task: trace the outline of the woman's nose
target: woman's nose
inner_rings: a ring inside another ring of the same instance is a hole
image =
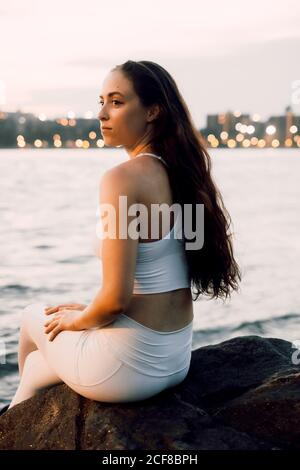
[[[99,110],[98,115],[98,119],[100,120],[104,118],[104,119],[108,119],[107,113],[104,110],[103,112],[103,107]]]
[[[105,117],[104,114],[102,110],[100,110],[98,114],[98,118],[101,122]]]

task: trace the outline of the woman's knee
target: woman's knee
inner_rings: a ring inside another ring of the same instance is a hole
[[[22,313],[23,315],[27,315],[31,313],[43,312],[43,311],[46,306],[44,303],[39,303],[35,302],[37,303],[32,303],[27,305],[23,310]]]
[[[32,303],[28,305],[22,310],[21,317],[21,325],[27,324],[31,319],[32,317],[35,324],[36,324],[37,318],[41,319],[45,319],[42,316],[44,311],[45,305],[42,303]]]

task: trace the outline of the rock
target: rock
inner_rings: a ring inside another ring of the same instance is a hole
[[[295,351],[291,343],[280,339],[255,336],[246,336],[232,339],[215,345],[203,347],[193,351],[190,371],[184,382],[149,399],[134,403],[111,404],[92,401],[78,395],[63,383],[41,391],[33,397],[15,406],[0,417],[0,450],[6,450],[49,450],[59,449],[70,450],[212,450],[251,450],[300,449],[300,427],[298,423],[300,418],[300,367],[292,363],[292,355]]]
[[[201,348],[194,352],[190,370],[185,382],[182,398],[204,409],[211,416],[239,431],[243,431],[254,437],[272,442],[276,446],[283,448],[300,449],[300,428],[299,424],[300,414],[300,366],[294,364],[292,360],[295,349],[290,342],[275,338],[264,338],[257,336],[243,336],[215,345]]]

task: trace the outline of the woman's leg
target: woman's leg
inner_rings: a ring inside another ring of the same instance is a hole
[[[22,314],[19,337],[18,352],[18,361],[19,375],[21,379],[23,371],[25,361],[28,355],[32,352],[38,349],[37,345],[33,340],[28,330],[27,323],[27,318],[31,305],[29,305],[23,310]]]
[[[133,352],[130,358],[136,358],[139,367],[144,363],[145,367],[151,365],[148,360],[149,356],[157,357],[160,353],[164,359],[171,345],[173,350],[179,348],[181,340],[176,344],[175,337],[168,345],[165,341],[171,340],[165,335],[159,335],[140,325],[143,333],[139,340],[136,324],[129,320],[119,319],[105,329],[76,331],[61,331],[51,343],[45,333],[44,325],[48,317],[43,310],[45,304],[39,303],[29,305],[24,309],[21,323],[22,339],[20,346],[20,369],[22,373],[19,387],[13,400],[11,406],[32,396],[36,391],[49,385],[63,382],[79,394],[93,400],[113,402],[124,402],[142,400],[154,395],[184,379],[184,374],[188,372],[188,367],[178,375],[162,377],[155,376],[155,369],[150,376],[127,367],[111,350],[113,337],[119,346],[124,348],[124,353]],[[170,367],[176,369],[181,362],[181,349],[178,355],[173,357]],[[188,329],[186,334],[191,338],[192,330]],[[186,350],[186,340],[184,335],[184,346]],[[146,345],[151,349],[145,351]],[[141,344],[139,349],[138,339]],[[138,350],[139,356],[135,357]]]
[[[10,408],[21,402],[30,398],[36,394],[40,390],[49,386],[63,382],[51,368],[39,350],[34,350],[27,355],[24,365],[19,385],[17,390],[8,408]]]
[[[45,346],[48,336],[42,331],[43,325],[41,322],[45,323],[48,317],[43,312],[44,305],[40,303],[34,303],[28,305],[23,309],[21,317],[18,353],[18,363],[20,378],[22,375],[23,369],[26,358],[32,352],[39,349],[43,352],[45,351]]]
[[[12,401],[10,407],[32,396],[40,389],[64,381],[60,377],[69,377],[73,379],[73,372],[74,352],[75,346],[80,336],[81,332],[61,332],[51,343],[48,339],[48,335],[45,332],[44,324],[49,318],[44,312],[45,305],[41,303],[35,303],[29,305],[23,309],[21,318],[19,339],[18,358],[20,381],[18,388]]]

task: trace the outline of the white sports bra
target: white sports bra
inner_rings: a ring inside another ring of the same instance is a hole
[[[138,249],[134,282],[133,294],[142,294],[166,292],[182,288],[190,288],[191,284],[188,272],[188,267],[183,238],[181,238],[181,218],[180,213],[176,217],[172,230],[161,239],[149,242],[138,242]],[[101,258],[101,239],[97,238],[97,256]],[[136,156],[149,155],[160,159],[163,163],[167,165],[163,158],[151,153],[141,153]]]

